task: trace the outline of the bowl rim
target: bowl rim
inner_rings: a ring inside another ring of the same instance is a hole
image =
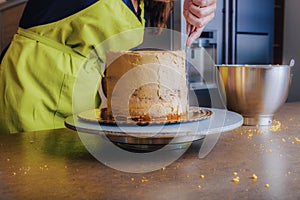
[[[235,67],[252,68],[273,68],[288,67],[292,67],[288,65],[272,64],[216,64],[215,67]]]

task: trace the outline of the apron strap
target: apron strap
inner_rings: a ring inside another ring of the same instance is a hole
[[[34,32],[27,29],[22,29],[24,28],[19,27],[17,31],[17,34],[36,41],[41,43],[58,50],[65,53],[70,54],[77,57],[84,58],[86,57],[76,52],[70,47],[62,44],[56,41],[46,37],[44,37]]]

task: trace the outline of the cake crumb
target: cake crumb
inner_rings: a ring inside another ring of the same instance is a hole
[[[252,174],[252,179],[256,181],[258,178],[256,174]]]
[[[200,174],[200,178],[203,179],[206,177],[202,174],[201,176]]]
[[[202,188],[201,185],[196,186],[199,188],[197,189],[201,189]]]
[[[271,186],[267,183],[266,185],[265,183],[265,187],[268,188]]]
[[[281,122],[276,120],[273,120],[273,125],[268,129],[272,132],[276,132],[280,131],[281,127]]]
[[[144,177],[143,177],[141,181],[143,183],[145,183],[149,181],[149,180]]]
[[[233,172],[233,175],[236,176],[239,174],[237,172]]]
[[[231,180],[235,183],[239,183],[239,177],[236,177]]]

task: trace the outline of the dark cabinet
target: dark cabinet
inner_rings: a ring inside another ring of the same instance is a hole
[[[272,42],[270,38],[271,38],[269,34],[247,34],[243,33],[241,34],[237,34],[236,39],[236,63],[239,64],[267,64],[272,62],[272,57],[271,53],[272,49]]]
[[[273,32],[274,22],[274,0],[237,0],[236,4],[237,10],[237,32],[263,33],[271,33]]]
[[[272,63],[273,59],[273,51],[274,29],[274,0],[250,0],[236,0],[236,16],[235,57],[235,63],[242,64],[268,64]]]

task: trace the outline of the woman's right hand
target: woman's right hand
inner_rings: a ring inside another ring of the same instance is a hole
[[[216,0],[184,0],[184,7],[183,14],[186,20],[186,29],[188,36],[186,43],[186,46],[190,46],[197,38],[199,38],[203,30],[208,23],[213,19],[215,15],[216,5]]]

